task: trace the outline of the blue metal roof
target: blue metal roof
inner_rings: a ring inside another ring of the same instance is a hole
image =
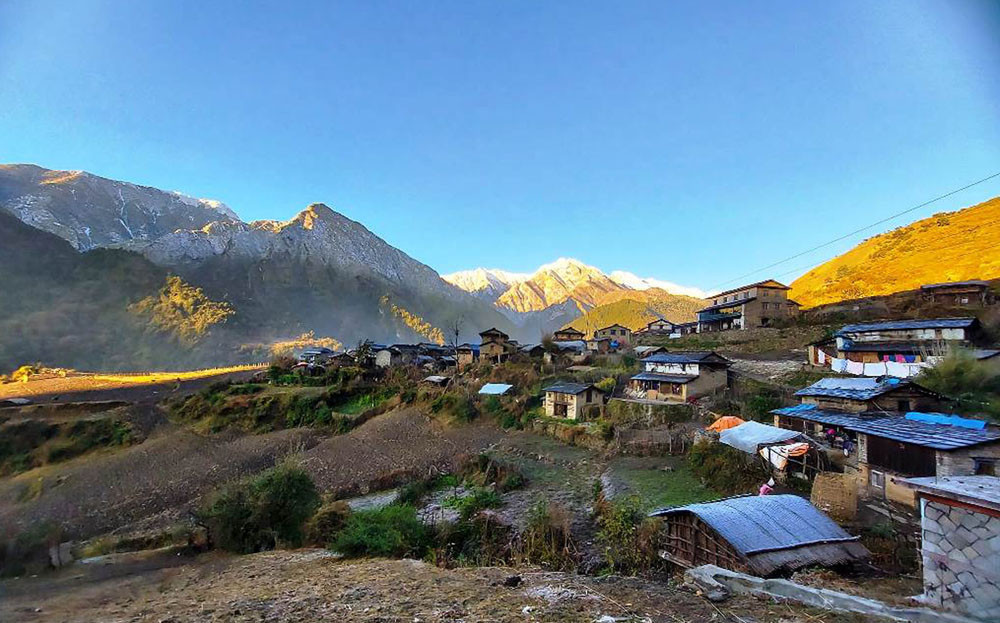
[[[894,378],[885,378],[879,379],[867,378],[824,378],[807,387],[795,392],[795,396],[826,397],[831,397],[858,400],[869,400],[885,393],[904,386],[912,385],[914,384]]]
[[[843,428],[847,430],[939,450],[949,451],[991,442],[1000,442],[1000,430],[988,428],[977,430],[960,426],[932,423],[892,414],[870,412],[859,414],[820,409],[814,405],[802,404],[774,410],[770,413],[797,418]]]
[[[632,376],[630,380],[649,381],[654,381],[674,383],[684,384],[698,378],[696,375],[676,375],[651,372],[643,372],[636,375]]]
[[[729,362],[725,358],[711,351],[689,351],[685,352],[675,352],[659,353],[643,358],[643,362],[656,363],[679,364],[698,363],[702,363],[707,359],[714,356],[720,359],[720,362]]]
[[[967,328],[977,322],[976,318],[968,317],[959,317],[955,318],[921,319],[902,320],[849,324],[841,328],[835,335],[840,336],[847,333],[851,333],[886,330],[934,329],[957,328]]]
[[[509,384],[493,383],[487,383],[479,390],[478,394],[491,395],[502,395],[508,392],[513,386]]]
[[[793,495],[767,495],[738,497],[654,511],[651,516],[668,516],[673,514],[690,512],[707,524],[744,556],[761,553],[840,541],[846,542],[856,540],[828,517],[803,498]]]
[[[570,382],[558,382],[543,389],[544,392],[552,392],[571,395],[577,395],[583,392],[589,388],[591,388],[598,392],[602,391],[592,385]]]

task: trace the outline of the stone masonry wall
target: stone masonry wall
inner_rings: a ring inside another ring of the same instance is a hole
[[[930,604],[988,621],[1000,621],[1000,518],[964,508],[922,499],[922,553],[924,573],[925,600]]]

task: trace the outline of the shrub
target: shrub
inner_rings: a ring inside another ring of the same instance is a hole
[[[524,562],[556,570],[569,570],[576,566],[576,548],[571,536],[569,515],[562,507],[544,500],[538,500],[529,510],[527,524],[517,545],[517,558]]]
[[[417,516],[414,507],[409,505],[390,505],[382,508],[360,511],[351,515],[334,541],[332,546],[334,550],[348,557],[370,556],[393,557],[402,557],[406,556],[421,557],[430,545],[430,532]]]
[[[630,496],[622,500],[614,502],[605,502],[599,506],[598,529],[597,538],[602,547],[603,558],[609,570],[633,574],[659,566],[660,562],[656,547],[659,524],[658,520],[646,516],[639,496]]]
[[[979,361],[968,350],[954,349],[934,366],[923,371],[916,379],[918,383],[954,399],[956,411],[967,414],[987,414],[1000,421],[1000,366],[989,361]]]
[[[770,478],[770,474],[756,461],[749,460],[749,456],[736,449],[724,444],[707,441],[702,441],[693,445],[688,455],[688,463],[693,473],[710,488],[726,494],[744,493],[751,492]]]
[[[460,519],[466,520],[479,512],[488,508],[498,508],[502,503],[499,495],[493,488],[486,488],[474,487],[469,495],[461,496],[450,496],[443,501],[443,506],[459,511]]]
[[[230,485],[214,495],[200,513],[200,518],[208,528],[210,537],[219,548],[241,553],[248,553],[270,549],[283,545],[300,546],[303,539],[303,524],[320,506],[320,498],[311,477],[299,467],[286,463],[266,471],[250,480]]]
[[[613,377],[606,377],[598,381],[594,384],[596,388],[606,393],[609,393],[613,391],[616,385],[616,379]]]
[[[323,504],[307,522],[305,528],[305,539],[307,543],[318,546],[327,547],[334,541],[338,532],[344,527],[352,512],[350,507],[346,501],[340,500]]]

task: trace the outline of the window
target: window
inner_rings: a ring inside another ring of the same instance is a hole
[[[969,302],[969,298],[967,297],[962,297],[960,300],[962,304],[968,304]]]
[[[900,412],[909,412],[911,409],[911,405],[909,400],[897,400],[897,410]]]
[[[872,470],[870,473],[869,483],[871,487],[882,489],[885,487],[884,473],[878,471]]]
[[[762,296],[766,298],[767,297],[769,296],[769,292],[767,290],[763,290],[765,291],[762,291]]]
[[[997,459],[991,458],[974,458],[974,475],[981,475],[996,476],[997,472],[996,467]]]

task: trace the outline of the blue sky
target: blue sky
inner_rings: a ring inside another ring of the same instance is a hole
[[[728,280],[1000,169],[1000,3],[994,1],[678,2],[264,2],[21,0],[0,3],[0,160],[72,169],[223,200],[245,219],[287,219],[311,202],[325,202],[442,273],[481,265],[524,272],[560,256],[709,289]],[[1000,195],[999,178],[881,228]],[[780,275],[825,260],[862,236],[754,277]]]

